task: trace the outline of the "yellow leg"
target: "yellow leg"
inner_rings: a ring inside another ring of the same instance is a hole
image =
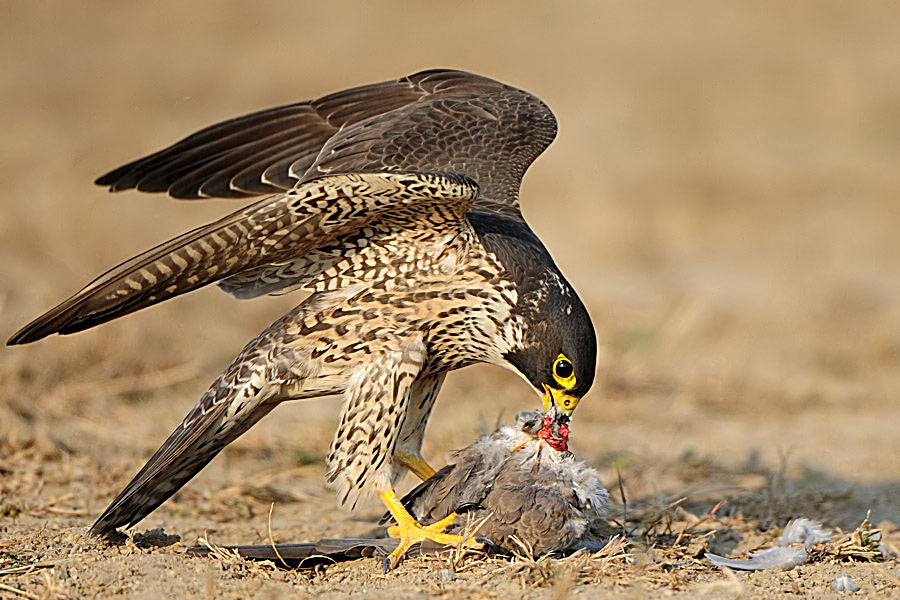
[[[453,513],[441,520],[431,525],[425,526],[417,522],[401,503],[395,491],[391,488],[377,495],[381,499],[397,522],[397,525],[388,529],[388,535],[401,539],[398,547],[384,560],[383,567],[385,572],[397,566],[402,558],[411,546],[426,539],[430,539],[440,544],[455,545],[464,540],[461,536],[442,533],[444,529],[453,523],[457,515]],[[481,546],[478,542],[469,539],[465,545],[472,546]]]
[[[435,475],[435,471],[421,456],[415,455],[411,455],[397,452],[394,459],[424,481]]]

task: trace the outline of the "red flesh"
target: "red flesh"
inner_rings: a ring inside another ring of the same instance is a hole
[[[555,420],[549,415],[545,415],[542,420],[542,428],[537,435],[555,450],[562,452],[566,452],[569,432],[569,428],[567,424],[561,424],[555,432],[554,430]]]

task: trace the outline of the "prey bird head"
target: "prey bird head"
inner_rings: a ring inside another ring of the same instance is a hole
[[[547,269],[531,281],[520,297],[517,309],[524,323],[524,329],[520,345],[507,353],[505,357],[513,367],[521,373],[541,396],[545,412],[554,411],[555,419],[562,423],[567,423],[578,402],[591,389],[595,374],[597,350],[596,338],[591,320],[585,307],[568,282],[554,269]]]
[[[555,406],[546,413],[535,411],[522,411],[516,415],[516,424],[520,431],[539,439],[558,452],[568,455],[568,447],[569,429],[568,424],[559,420]]]

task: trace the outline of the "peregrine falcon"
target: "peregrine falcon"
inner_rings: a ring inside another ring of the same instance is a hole
[[[455,543],[458,537],[443,533],[444,520],[428,527],[416,521],[403,506],[392,485],[405,469],[425,480],[435,472],[419,454],[426,423],[446,372],[479,362],[497,364],[520,374],[542,397],[545,409],[556,406],[560,420],[567,420],[594,380],[597,342],[588,311],[519,212],[519,186],[526,169],[557,135],[556,118],[543,102],[529,93],[481,76],[453,70],[432,70],[253,113],[208,127],[160,151],[114,170],[95,181],[113,191],[166,192],[176,198],[238,198],[265,195],[242,209],[169,240],[111,269],[10,337],[9,345],[33,342],[51,334],[75,333],[214,282],[229,295],[243,299],[298,290],[309,296],[251,341],[90,529],[97,536],[137,523],[185,484],[221,450],[283,401],[338,395],[342,404],[339,426],[327,456],[328,482],[336,489],[341,504],[352,508],[364,492],[375,491],[395,518],[402,542],[392,562],[415,540]]]

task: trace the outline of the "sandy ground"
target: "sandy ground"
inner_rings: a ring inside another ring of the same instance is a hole
[[[900,518],[900,190],[900,11],[895,3],[792,2],[726,3],[450,3],[441,8],[420,3],[98,3],[4,3],[0,9],[0,183],[0,330],[5,336],[121,259],[233,208],[229,201],[185,202],[131,193],[111,196],[90,184],[94,177],[204,125],[240,113],[435,66],[452,66],[491,75],[539,94],[560,117],[560,137],[526,177],[522,195],[525,214],[584,298],[594,318],[602,348],[596,387],[579,408],[572,432],[574,451],[599,469],[615,499],[610,517],[628,536],[599,556],[554,560],[415,559],[383,577],[374,561],[359,561],[308,574],[230,560],[185,558],[183,550],[203,536],[216,543],[266,543],[270,532],[279,543],[372,532],[381,511],[375,502],[352,514],[339,511],[323,482],[323,461],[339,408],[333,399],[282,407],[225,451],[185,489],[135,528],[135,534],[161,527],[166,534],[111,547],[83,539],[83,530],[136,471],[246,341],[298,300],[289,296],[237,303],[211,288],[78,335],[0,351],[0,598],[138,597],[394,597],[737,597],[828,596],[835,573],[846,572],[872,596],[897,597],[899,561],[830,548],[809,565],[787,572],[725,575],[702,560],[704,550],[736,555],[768,544],[791,517],[811,517],[850,533],[866,516],[896,548]],[[424,454],[433,462],[537,400],[518,378],[497,368],[478,367],[449,376],[429,428]]]

